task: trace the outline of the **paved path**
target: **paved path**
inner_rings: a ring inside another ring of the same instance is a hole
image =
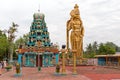
[[[55,75],[54,71],[55,73],[55,67],[48,67],[44,68],[46,67],[42,68],[43,69],[39,72],[38,73],[37,68],[25,67],[23,67],[22,70],[22,76],[21,77],[17,77],[13,76],[15,75],[15,70],[10,71],[5,73],[1,76],[0,75],[0,80],[91,80],[83,75],[77,74],[79,75],[72,75],[72,72],[67,70],[67,72],[66,70],[67,75],[59,76],[61,75],[57,76],[59,75]]]

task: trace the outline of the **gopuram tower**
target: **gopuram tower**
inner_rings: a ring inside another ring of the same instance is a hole
[[[50,47],[51,45],[49,37],[49,33],[45,22],[45,15],[41,13],[34,13],[33,17],[33,21],[30,27],[29,38],[28,44],[27,42],[28,47],[31,46],[31,47],[35,46],[42,47]]]
[[[27,45],[22,46],[24,47],[19,48],[18,57],[18,63],[22,64],[20,65],[29,66],[36,67],[36,66],[40,67],[38,66],[55,66],[53,65],[58,64],[59,58],[59,54],[58,56],[59,51],[58,51],[57,47],[52,45],[49,37],[48,27],[46,26],[45,19],[45,15],[39,12],[38,13],[34,13],[33,16],[33,21],[30,27],[30,31],[28,36],[28,40],[26,44]]]

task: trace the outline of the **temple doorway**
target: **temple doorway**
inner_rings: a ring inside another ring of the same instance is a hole
[[[36,58],[36,67],[41,66],[42,68],[42,55],[37,55]]]

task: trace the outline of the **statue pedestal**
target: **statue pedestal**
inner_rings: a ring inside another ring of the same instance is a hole
[[[23,75],[21,73],[17,74],[17,72],[14,76],[15,77],[19,77]]]
[[[56,73],[55,71],[54,75],[57,76],[61,76],[61,74],[60,73]]]

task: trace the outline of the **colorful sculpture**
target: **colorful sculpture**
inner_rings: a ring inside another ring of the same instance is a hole
[[[57,48],[52,45],[50,40],[49,35],[48,28],[45,21],[45,15],[43,13],[37,12],[38,13],[34,13],[33,17],[33,21],[30,27],[30,31],[28,36],[28,40],[25,46],[23,44],[23,46],[19,51],[18,57],[18,61],[20,64],[23,63],[25,63],[22,65],[26,66],[37,67],[35,66],[39,67],[42,66],[40,67],[44,66],[47,67],[47,66],[51,66],[55,65],[51,63],[53,59],[53,56],[55,56],[55,64],[57,64],[59,60],[59,54],[58,54],[59,52]],[[25,61],[21,61],[21,59],[23,60]],[[25,58],[22,58],[23,57]]]
[[[56,73],[60,73],[60,65],[58,63],[56,66]]]
[[[80,17],[79,6],[76,4],[75,3],[74,9],[70,12],[70,16],[71,16],[70,20],[67,21],[67,30],[66,28],[67,36],[67,50],[69,50],[69,31],[72,30],[71,32],[70,39],[72,51],[73,57],[73,74],[76,75],[77,74],[76,65],[77,59],[81,65],[82,64],[83,50],[83,43],[84,29],[82,21]]]
[[[45,17],[45,15],[41,13],[37,12],[39,13],[34,13],[33,18],[34,19],[30,28],[29,41],[27,43],[28,46],[32,46],[45,47],[50,47],[51,45],[49,37],[49,33],[47,29],[47,27],[44,19]]]
[[[71,46],[72,50],[76,50],[76,51],[77,55],[76,53],[77,58],[80,58],[78,59],[82,58],[83,54],[83,43],[84,29],[82,21],[80,17],[79,8],[78,10],[79,6],[76,4],[75,3],[74,9],[70,12],[70,16],[71,16],[70,20],[67,21],[67,49],[69,49],[69,31],[72,30],[71,33],[70,38]]]
[[[16,73],[19,74],[20,74],[20,64],[18,62],[16,65]]]

